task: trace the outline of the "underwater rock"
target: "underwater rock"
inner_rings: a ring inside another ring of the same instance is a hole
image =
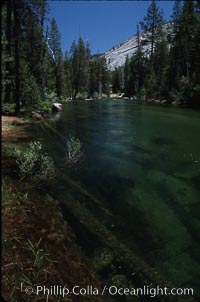
[[[116,286],[118,288],[127,288],[129,287],[129,283],[125,275],[119,274],[121,275],[114,275],[111,279],[110,283],[112,286]]]
[[[174,142],[171,138],[165,137],[155,136],[157,137],[152,138],[151,142],[156,145],[160,146],[173,144]]]
[[[151,184],[156,185],[160,184],[164,184],[165,180],[166,180],[166,176],[165,173],[162,172],[158,170],[152,170],[152,169],[148,171],[147,174],[147,178]]]
[[[111,250],[107,248],[102,248],[104,249],[98,249],[95,254],[93,261],[95,269],[95,270],[100,271],[110,266],[111,266],[112,263],[114,259],[114,255],[112,251]]]
[[[183,163],[182,166],[183,166],[182,170],[180,167],[179,170],[174,173],[173,174],[174,177],[182,181],[189,182],[196,184],[196,183],[198,184],[197,187],[199,187],[200,181],[200,175],[198,171],[193,164],[193,167],[191,164],[187,165]]]
[[[195,193],[185,181],[182,181],[176,177],[168,176],[166,179],[166,184],[167,190],[171,195],[174,200],[183,206],[188,206],[192,204],[193,203],[198,203],[198,198],[196,193],[195,195]]]
[[[118,176],[108,175],[104,181],[104,188],[115,188],[120,186],[124,187],[124,186],[128,188],[133,188],[135,186],[135,182],[131,179],[127,177],[122,176]]]

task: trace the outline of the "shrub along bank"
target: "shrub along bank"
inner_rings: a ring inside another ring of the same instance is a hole
[[[87,283],[100,288],[100,283],[88,267],[87,259],[82,254],[72,230],[62,216],[59,204],[43,190],[36,189],[37,182],[40,178],[43,182],[50,172],[53,177],[53,165],[51,160],[48,155],[41,152],[42,148],[40,143],[31,143],[27,148],[27,141],[32,140],[24,124],[24,120],[18,118],[18,125],[13,126],[13,119],[3,119],[3,146],[2,150],[3,176],[2,195],[3,199],[2,208],[2,270],[3,274],[2,283],[2,290],[5,301],[66,301],[66,297],[53,296],[48,298],[43,295],[38,296],[34,293],[28,296],[24,289],[28,286],[35,288],[38,285],[49,287],[55,285],[64,286],[71,288],[76,285],[85,287]],[[85,296],[73,296],[73,301],[90,301],[91,297]],[[21,134],[26,140],[25,147],[21,144],[20,137]],[[32,185],[28,175],[34,178],[34,186]],[[92,296],[93,301],[101,301],[98,297]],[[30,157],[37,154],[33,161],[30,161]],[[17,155],[15,148],[19,150]],[[32,166],[27,164],[33,162]],[[16,161],[18,157],[18,166]]]

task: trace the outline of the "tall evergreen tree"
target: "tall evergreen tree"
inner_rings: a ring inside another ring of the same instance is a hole
[[[128,56],[126,56],[126,58],[124,68],[124,92],[126,96],[129,96],[130,94],[130,62]]]
[[[19,48],[19,36],[20,26],[20,22],[19,15],[20,17],[19,10],[19,2],[16,0],[14,0],[13,6],[14,16],[14,50],[15,68],[15,86],[14,90],[15,108],[15,112],[18,114],[20,110],[20,87],[19,68],[19,55],[20,57]]]
[[[58,97],[62,97],[62,96],[64,93],[64,65],[62,52],[61,47],[61,36],[56,22],[54,18],[51,21],[51,26],[49,38],[49,47],[53,61],[54,68],[55,72],[56,86],[56,92]]]
[[[98,91],[98,86],[97,71],[98,67],[97,60],[92,59],[90,63],[90,78],[89,91],[90,97],[95,97],[97,95]]]
[[[102,92],[108,96],[110,93],[110,78],[109,73],[108,71],[105,57],[101,57],[101,62],[102,78]]]
[[[146,44],[150,44],[150,58],[152,59],[153,57],[155,44],[158,39],[159,39],[160,33],[159,31],[164,23],[163,17],[163,13],[162,12],[159,8],[157,4],[156,0],[152,0],[152,1],[147,11],[147,15],[146,15],[141,23],[140,22],[142,29],[146,32],[147,38],[147,39],[144,43]]]
[[[66,93],[65,88],[66,90],[65,83],[66,85],[65,81],[64,68],[64,64],[63,55],[61,50],[60,48],[60,52],[58,56],[58,62],[56,66],[56,86],[57,96],[60,98],[66,95]]]
[[[3,9],[6,13],[7,19],[5,32],[3,34],[6,47],[3,47],[3,54],[6,59],[5,60],[5,87],[4,102],[9,101],[14,102],[16,106],[16,113],[19,112],[20,106],[27,104],[32,104],[31,100],[35,99],[35,101],[39,100],[42,89],[42,82],[43,66],[41,63],[41,58],[44,53],[44,44],[43,26],[47,5],[46,1],[38,0],[39,1],[26,0],[9,0],[3,5]],[[6,18],[3,14],[2,18]]]
[[[6,48],[6,52],[7,60],[5,61],[7,74],[7,78],[5,92],[5,101],[9,103],[10,103],[11,99],[11,75],[12,77],[11,70],[11,58],[12,54],[11,43],[12,33],[11,29],[12,23],[11,25],[12,9],[12,1],[10,0],[11,1],[7,1],[6,10]]]
[[[64,74],[65,80],[64,78],[65,84],[65,93],[67,97],[71,98],[73,97],[72,88],[72,63],[70,59],[69,53],[66,50],[65,54],[64,65]]]
[[[172,33],[171,45],[170,50],[169,65],[167,79],[168,77],[168,86],[170,90],[174,89],[177,90],[179,89],[181,73],[181,62],[182,58],[181,41],[181,26],[180,22],[182,13],[182,1],[176,0],[175,0],[173,10],[173,14],[171,18],[172,24],[173,24]]]
[[[200,82],[200,1],[196,1],[196,6],[195,10],[196,16],[196,24],[194,34],[195,35],[194,39],[194,43],[193,60],[193,79],[195,84],[198,85]]]
[[[122,91],[122,72],[120,68],[115,68],[114,72],[113,70],[112,83],[112,89],[113,93],[118,93]]]
[[[165,31],[163,30],[162,29],[159,41],[158,41],[155,46],[154,60],[153,64],[154,66],[154,70],[156,77],[156,97],[162,98],[163,97],[167,97],[168,95],[168,86],[167,77],[169,61],[169,49]]]
[[[137,50],[134,56],[135,58],[135,71],[136,75],[135,77],[136,83],[135,88],[136,86],[136,92],[139,92],[142,87],[142,86],[144,82],[144,66],[143,62],[144,60],[143,55],[142,48],[141,44],[140,39],[139,25],[137,23]]]
[[[72,70],[73,68],[73,79],[72,83],[73,87],[73,99],[75,99],[78,93],[84,94],[87,95],[89,94],[89,87],[90,69],[89,60],[90,62],[89,54],[89,50],[88,46],[85,45],[83,40],[81,36],[80,35],[77,45],[74,41],[71,48]]]
[[[173,13],[172,18],[173,26],[173,30],[174,34],[178,34],[177,33],[180,29],[180,20],[182,12],[182,1],[178,0],[175,0],[174,2]]]
[[[183,73],[186,77],[188,82],[190,82],[193,67],[192,65],[194,64],[192,55],[193,53],[195,41],[194,35],[194,31],[196,24],[196,16],[195,12],[194,1],[193,0],[187,1],[185,0],[184,3],[183,7],[183,11],[180,22],[181,24],[182,45],[183,49],[182,48],[183,54],[183,63],[182,65],[183,69]]]
[[[51,25],[49,37],[49,44],[51,51],[51,53],[54,63],[55,61],[55,65],[57,65],[59,60],[61,47],[61,36],[59,31],[58,28],[56,21],[54,18],[52,18],[51,23]]]

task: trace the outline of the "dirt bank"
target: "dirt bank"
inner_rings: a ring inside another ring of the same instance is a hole
[[[45,192],[35,188],[31,188],[31,184],[21,182],[18,176],[11,172],[16,170],[16,165],[15,160],[11,160],[11,164],[13,168],[3,174],[2,233],[2,270],[3,274],[2,283],[2,290],[5,301],[14,301],[19,302],[28,301],[91,301],[91,297],[85,296],[62,297],[53,295],[48,297],[43,294],[37,295],[35,291],[38,285],[47,287],[56,286],[65,286],[70,289],[75,285],[84,287],[89,284],[100,288],[100,284],[93,272],[88,267],[88,260],[85,258],[80,249],[73,231],[62,216],[59,204]],[[27,143],[31,140],[31,136],[27,129],[30,125],[32,121],[28,121],[22,118],[10,117],[2,117],[2,131],[3,147],[7,146],[20,146],[22,141],[26,141]],[[3,168],[7,157],[5,149],[3,149],[2,160]],[[28,295],[25,291],[27,285],[33,289],[33,293]],[[92,301],[101,301],[99,297],[92,296]]]

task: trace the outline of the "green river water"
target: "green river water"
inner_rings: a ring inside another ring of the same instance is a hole
[[[48,123],[55,132],[42,128],[38,129],[39,135],[44,142],[47,150],[53,157],[58,167],[62,167],[62,171],[98,200],[112,215],[108,217],[93,206],[93,214],[123,243],[146,263],[161,274],[162,278],[177,287],[193,287],[197,293],[200,287],[200,130],[200,112],[185,109],[137,104],[130,101],[120,100],[107,100],[92,102],[69,102],[64,105],[64,110],[59,114],[52,117]],[[65,159],[66,143],[70,134],[80,139],[84,147],[85,159],[83,167],[79,171],[69,172],[67,167],[63,169]],[[64,191],[65,181],[61,179],[57,191]]]

